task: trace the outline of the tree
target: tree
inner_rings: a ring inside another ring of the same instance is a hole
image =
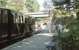
[[[26,0],[26,1],[25,5],[27,10],[30,12],[34,12],[39,10],[39,5],[36,0]]]
[[[61,5],[58,5],[60,7],[56,8],[56,11],[54,10],[54,13],[53,13],[55,17],[60,16],[61,17],[56,19],[58,24],[59,21],[62,21],[62,23],[65,23],[63,24],[64,26],[63,32],[58,32],[58,34],[60,33],[60,38],[59,38],[59,41],[60,43],[59,43],[60,45],[59,46],[62,48],[62,50],[78,50],[79,49],[79,31],[78,30],[79,30],[79,10],[78,9],[79,9],[78,7],[79,7],[79,2],[78,1],[75,2],[76,4],[72,6],[75,6],[76,8],[73,9],[73,11],[70,10],[69,8],[69,11],[66,10],[61,8]],[[74,12],[76,15],[75,17],[74,14],[71,13]],[[78,11],[74,11],[74,9],[78,10]],[[78,2],[77,4],[76,2]],[[56,5],[57,6],[57,5]],[[60,19],[60,20],[59,20]]]
[[[3,8],[3,7],[6,8],[7,2],[9,0],[0,0],[0,7]]]
[[[23,6],[24,6],[23,0],[21,1],[22,0],[17,1],[19,0],[8,0],[7,8],[10,9],[14,10],[18,12],[22,10],[23,10]]]

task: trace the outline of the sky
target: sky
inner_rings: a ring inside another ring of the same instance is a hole
[[[43,3],[45,0],[40,1],[42,0],[37,0],[40,6],[40,10],[41,10],[45,9],[43,7]]]
[[[49,2],[50,6],[51,4],[51,0],[41,0],[37,0],[40,6],[40,10],[44,10],[45,8],[44,9],[43,5],[45,1],[48,2]]]

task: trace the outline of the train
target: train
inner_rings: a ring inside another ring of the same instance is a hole
[[[29,16],[24,16],[21,12],[17,12],[10,9],[2,8],[0,8],[0,48],[4,43],[8,42],[9,44],[9,41],[12,41],[19,38],[32,36],[33,29],[35,21],[33,20],[35,19]]]

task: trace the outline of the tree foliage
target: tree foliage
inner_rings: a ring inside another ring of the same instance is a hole
[[[25,4],[24,1],[25,0],[18,0],[20,1],[16,0],[0,0],[0,7],[2,8],[6,8],[11,9],[16,11],[20,11],[23,10],[24,6],[26,6],[26,9],[30,12],[38,11],[39,9],[39,3],[38,5],[37,1],[33,0],[26,0]]]
[[[17,11],[19,11],[23,9],[24,3],[19,0],[20,1],[16,0],[0,0],[0,8],[4,8],[11,9]]]
[[[39,10],[39,5],[36,0],[26,0],[26,1],[25,5],[27,10],[30,12],[34,12]]]
[[[7,1],[9,0],[0,0],[0,6],[1,8],[5,8],[7,4]]]
[[[78,8],[79,10],[78,6],[79,8],[79,2],[77,0],[78,3],[74,2],[75,3],[77,3],[73,6],[77,7],[73,9],[73,11],[68,11],[64,9],[58,8],[57,8],[55,12],[54,10],[54,16],[57,17],[56,20],[58,20],[58,22],[61,21],[62,22],[64,27],[63,32],[58,32],[59,35],[60,33],[59,37],[60,35],[59,42],[60,40],[59,47],[63,48],[61,49],[64,50],[79,50],[79,12]],[[71,13],[73,12],[77,15],[75,17],[74,14]],[[60,18],[59,18],[56,16],[60,16]],[[74,11],[76,9],[78,11]],[[60,5],[60,7],[61,7],[61,6]],[[60,19],[61,20],[59,20],[59,19]]]
[[[7,8],[17,11],[19,11],[23,10],[24,3],[20,1],[16,0],[18,1],[12,0],[8,0]]]

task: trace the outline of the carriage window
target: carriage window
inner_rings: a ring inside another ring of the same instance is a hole
[[[23,19],[21,15],[21,24],[23,21]]]
[[[15,15],[14,19],[14,23],[18,23],[18,17],[17,13],[13,14]]]
[[[13,23],[16,23],[16,16],[14,12],[12,12],[13,18]]]
[[[19,23],[19,17],[20,16],[16,15],[17,16],[16,21],[16,23]]]
[[[19,16],[19,23],[22,23],[22,16]]]
[[[21,22],[20,16],[18,16],[16,20],[17,23],[21,23],[20,20]]]
[[[1,17],[2,18],[1,14],[2,16],[1,12],[1,8],[0,10],[0,24],[2,21]]]
[[[1,14],[1,8],[0,10],[0,16]]]
[[[24,19],[22,15],[22,20],[24,24]]]
[[[23,16],[19,15],[18,14],[16,18],[15,16],[15,22],[18,23],[23,23]]]
[[[9,10],[3,10],[2,22],[3,23],[8,23],[8,12],[7,11]]]
[[[19,23],[22,23],[22,16],[19,16]]]
[[[16,21],[17,16],[18,15],[14,14],[14,23],[18,23]]]

